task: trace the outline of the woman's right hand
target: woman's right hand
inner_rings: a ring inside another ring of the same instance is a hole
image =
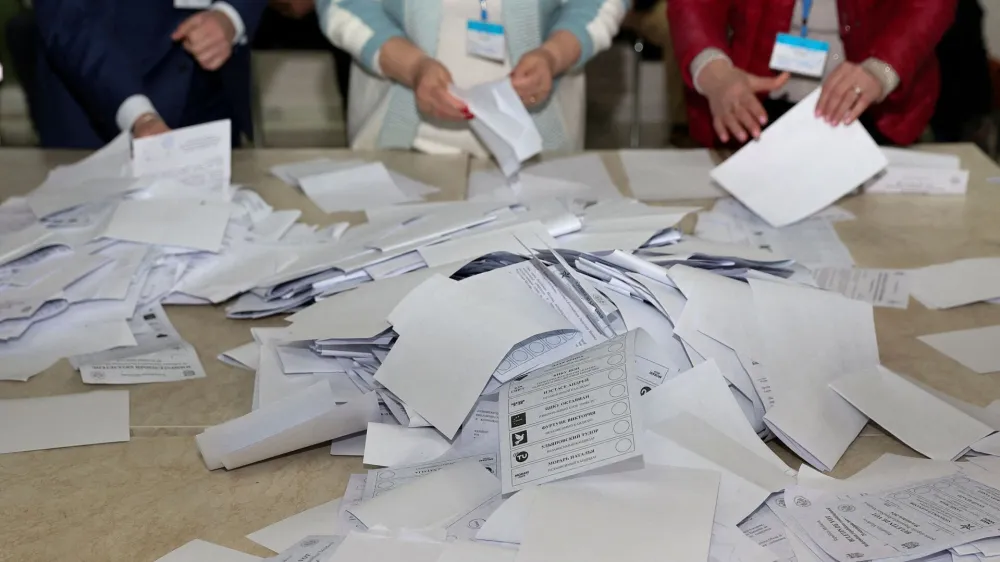
[[[453,121],[471,120],[473,116],[466,104],[452,95],[448,90],[453,81],[450,73],[445,66],[433,58],[425,57],[417,65],[413,81],[413,87],[419,111],[424,114],[439,119]]]
[[[715,131],[723,142],[728,142],[732,136],[745,143],[749,137],[759,138],[763,126],[768,122],[767,113],[755,94],[769,92],[781,88],[789,80],[789,73],[784,73],[776,77],[762,77],[749,74],[735,67],[727,60],[717,60],[710,63],[699,72],[697,78],[699,87],[710,103]]]

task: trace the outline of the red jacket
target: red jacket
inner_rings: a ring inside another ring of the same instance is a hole
[[[939,93],[940,75],[934,49],[954,19],[957,0],[837,0],[841,34],[847,60],[857,64],[872,56],[891,65],[900,77],[900,84],[887,99],[868,110],[881,133],[898,144],[909,144],[917,140],[929,123]],[[707,98],[694,91],[690,68],[693,59],[706,48],[713,47],[724,50],[737,67],[755,75],[770,76],[776,74],[768,68],[776,34],[789,32],[795,0],[668,0],[668,18],[676,54],[688,88],[688,109],[691,135],[701,143],[709,147],[717,142]]]

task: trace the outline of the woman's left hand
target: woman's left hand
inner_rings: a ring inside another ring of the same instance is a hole
[[[542,104],[549,96],[552,90],[555,71],[557,64],[554,56],[543,48],[539,48],[525,54],[511,73],[512,85],[527,108]]]
[[[832,125],[850,124],[857,120],[865,110],[882,97],[882,84],[876,77],[859,65],[845,61],[831,73],[824,83],[816,111],[817,116],[823,118]]]

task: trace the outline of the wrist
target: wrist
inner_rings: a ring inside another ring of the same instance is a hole
[[[411,75],[411,86],[416,86],[420,81],[426,72],[435,65],[437,61],[433,58],[424,54],[421,58],[419,58],[413,66],[413,71]]]
[[[721,58],[710,61],[703,66],[695,78],[696,89],[701,93],[708,95],[722,84],[726,83],[729,76],[733,71],[734,67],[728,58],[723,59]]]
[[[160,121],[161,117],[157,114],[152,112],[147,112],[137,117],[133,124],[131,129],[133,133],[138,131],[152,123]]]
[[[545,60],[550,72],[554,76],[559,74],[559,69],[563,67],[561,55],[556,47],[548,44],[543,44],[537,51],[540,56]]]

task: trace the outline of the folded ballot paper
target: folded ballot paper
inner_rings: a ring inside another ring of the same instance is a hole
[[[511,177],[520,170],[521,163],[542,151],[542,140],[532,117],[515,91],[509,78],[501,81],[483,84],[467,89],[452,88],[454,95],[467,103],[471,112],[475,117],[471,122],[470,126],[494,156],[499,166],[506,176]]]
[[[832,126],[814,115],[820,93],[818,89],[763,131],[760,138],[747,144],[735,154],[711,172],[711,178],[772,226],[783,227],[809,217],[859,187],[886,167],[889,162],[859,121],[849,125]]]

